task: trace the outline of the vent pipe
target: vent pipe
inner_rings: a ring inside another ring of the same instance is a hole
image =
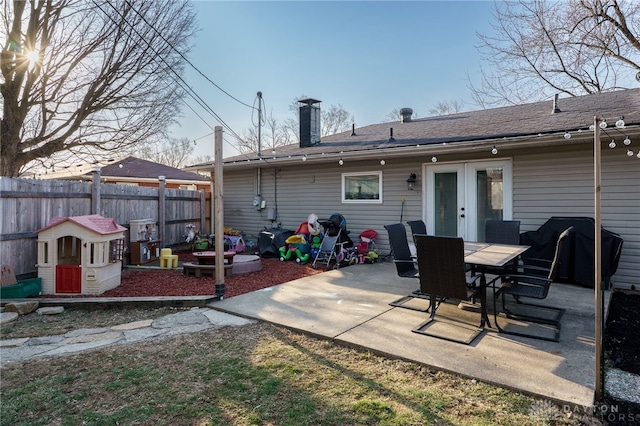
[[[351,136],[356,136],[355,127],[355,123],[352,124],[352,129]]]
[[[561,112],[558,105],[559,103],[559,94],[555,94],[554,96],[552,113],[554,114],[557,113]]]
[[[393,129],[391,126],[390,131],[390,136],[388,141],[391,142],[395,142],[395,140],[393,136]]]

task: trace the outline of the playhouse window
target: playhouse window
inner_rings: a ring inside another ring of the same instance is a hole
[[[124,245],[124,239],[118,239],[109,241],[109,263],[115,263],[123,259]]]
[[[45,241],[40,243],[41,254],[40,259],[42,264],[49,264],[49,243]]]
[[[382,172],[364,172],[360,173],[342,173],[342,203],[382,203]]]
[[[90,243],[90,255],[89,264],[93,264],[92,265],[96,263],[96,244],[94,243]]]

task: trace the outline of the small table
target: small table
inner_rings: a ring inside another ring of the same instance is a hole
[[[216,253],[215,251],[203,251],[201,252],[197,252],[191,253],[198,259],[198,264],[205,265],[215,265]],[[236,251],[225,251],[223,254],[225,261],[225,263],[229,265],[233,264],[233,259],[236,254]]]
[[[529,246],[499,244],[471,242],[464,242],[464,248],[465,252],[464,259],[467,264],[495,267],[503,267],[511,261],[516,258],[529,249]],[[481,289],[480,298],[481,296],[481,326],[487,325],[491,327],[488,317],[486,302],[486,278]]]

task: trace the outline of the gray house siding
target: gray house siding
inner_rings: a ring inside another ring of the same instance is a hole
[[[261,195],[266,202],[266,209],[258,211],[251,203],[256,193],[256,170],[225,169],[225,225],[245,231],[248,239],[256,240],[261,230],[272,227],[272,223],[267,217],[268,208],[277,208],[277,220],[274,225],[295,231],[301,222],[305,222],[310,213],[315,213],[324,220],[337,211],[346,218],[351,237],[357,244],[361,230],[372,228],[378,232],[377,245],[383,255],[389,253],[388,239],[383,225],[422,218],[422,166],[430,159],[418,156],[414,159],[389,159],[383,167],[376,161],[350,161],[341,166],[336,163],[309,164],[305,162],[289,166],[263,166],[261,178]],[[593,162],[592,149],[588,143],[553,149],[531,149],[513,154],[513,218],[521,221],[521,232],[535,230],[552,216],[594,216]],[[613,279],[615,286],[622,288],[640,287],[640,272],[638,268],[640,252],[640,168],[636,159],[625,156],[623,150],[602,149],[602,225],[608,230],[621,235],[624,241],[622,254],[617,272]],[[370,172],[383,171],[383,202],[379,204],[355,204],[341,203],[341,174],[345,172]],[[418,174],[418,186],[412,191],[407,189],[406,180],[410,173]]]
[[[514,156],[514,184],[513,188],[514,210],[514,218],[520,220],[522,232],[536,229],[552,216],[581,216],[594,217],[594,170],[592,149],[588,146],[582,145],[571,150],[538,151],[534,153]],[[640,288],[640,272],[638,268],[640,256],[640,167],[636,158],[628,158],[621,149],[610,150],[604,145],[601,164],[601,221],[604,228],[621,236],[624,240],[619,266],[613,280],[615,286],[622,288]]]
[[[354,242],[359,242],[359,235],[363,230],[371,228],[378,232],[377,244],[381,249],[382,254],[388,254],[388,239],[383,225],[400,221],[402,216],[402,221],[421,218],[421,187],[408,191],[406,180],[411,172],[419,174],[422,161],[405,162],[396,160],[394,164],[390,161],[384,166],[372,161],[357,162],[348,167],[330,164],[306,164],[302,162],[296,167],[263,167],[261,175],[261,196],[266,202],[266,209],[259,211],[252,206],[252,200],[256,193],[256,170],[225,171],[224,178],[225,226],[243,230],[249,239],[257,239],[258,234],[265,228],[271,228],[272,223],[267,217],[268,210],[273,207],[277,208],[277,220],[275,224],[295,231],[301,222],[306,222],[309,214],[314,213],[321,219],[328,219],[332,213],[341,213],[347,219],[347,227]],[[343,172],[377,172],[382,171],[383,188],[381,204],[354,204],[341,202],[341,181]],[[405,201],[403,209],[402,203],[403,197]]]

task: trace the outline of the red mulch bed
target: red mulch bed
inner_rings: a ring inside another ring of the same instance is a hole
[[[121,285],[96,297],[138,297],[215,295],[215,278],[210,276],[198,278],[183,275],[182,270],[154,269],[129,269],[125,268],[122,273]],[[293,261],[282,262],[276,258],[261,258],[262,270],[250,273],[225,277],[225,298],[231,297],[323,272],[327,269],[322,265],[317,269],[312,268],[311,263],[300,265]],[[189,252],[178,252],[179,261],[196,261],[195,257]]]

